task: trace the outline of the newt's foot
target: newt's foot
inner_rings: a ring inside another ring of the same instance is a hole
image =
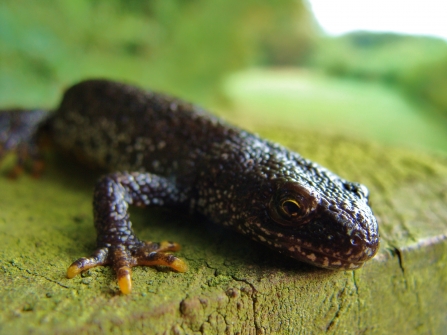
[[[168,253],[177,251],[181,248],[177,243],[164,241],[160,243],[150,242],[142,242],[137,246],[127,246],[122,244],[117,246],[106,247],[96,250],[91,257],[86,258],[84,257],[77,260],[67,269],[67,278],[73,278],[78,274],[91,268],[104,265],[112,265],[116,273],[120,290],[124,294],[130,294],[132,289],[131,276],[131,267],[138,266],[151,266],[160,265],[169,267],[178,272],[183,272],[187,271],[187,267],[184,261]]]

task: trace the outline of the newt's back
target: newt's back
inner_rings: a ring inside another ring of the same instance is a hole
[[[189,173],[208,151],[210,146],[237,135],[240,131],[226,124],[192,104],[156,93],[144,91],[134,87],[114,82],[99,80],[92,80],[79,83],[67,90],[59,107],[51,118],[53,141],[65,150],[76,154],[96,165],[112,170],[144,170],[166,176]]]

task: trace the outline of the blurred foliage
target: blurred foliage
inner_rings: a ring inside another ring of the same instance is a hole
[[[383,33],[355,32],[336,38],[328,38],[321,40],[316,49],[315,56],[311,61],[311,65],[322,69],[329,74],[337,76],[372,81],[380,81],[384,83],[399,86],[409,97],[418,99],[442,111],[447,115],[447,42],[436,38]]]
[[[434,107],[445,116],[447,116],[447,54],[442,58],[429,64],[422,64],[402,75],[400,82],[409,96],[422,102],[428,103]]]
[[[354,32],[340,37],[322,39],[318,45],[316,54],[312,61],[312,65],[322,68],[327,72],[334,75],[369,80],[380,80],[387,83],[397,83],[405,73],[423,64],[430,64],[435,63],[447,56],[447,43],[441,39],[385,33]]]
[[[274,2],[267,0],[169,0],[155,1],[133,0],[61,0],[57,1],[3,0],[0,4],[0,98],[3,105],[21,102],[26,105],[55,104],[62,88],[87,77],[105,77],[132,82],[201,102],[215,98],[220,81],[227,73],[249,65],[295,63],[307,55],[311,47],[314,34],[313,22],[303,2],[292,0]]]

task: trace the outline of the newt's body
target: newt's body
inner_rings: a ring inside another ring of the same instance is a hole
[[[125,293],[130,293],[130,268],[135,265],[167,265],[178,271],[186,271],[183,261],[167,253],[179,249],[175,243],[142,243],[133,233],[127,209],[129,205],[142,206],[175,206],[201,213],[216,223],[230,227],[290,257],[322,267],[334,269],[356,269],[376,253],[379,244],[377,223],[368,204],[368,191],[363,185],[347,182],[324,168],[283,147],[227,124],[193,105],[166,96],[142,91],[130,86],[102,80],[91,80],[75,85],[66,92],[59,108],[47,117],[42,111],[24,112],[12,112],[0,114],[0,159],[4,151],[17,150],[21,160],[27,155],[36,155],[34,131],[47,133],[58,147],[111,171],[131,171],[113,173],[104,177],[98,182],[94,194],[94,217],[97,234],[97,249],[90,258],[82,258],[73,263],[68,272],[69,278],[96,265],[112,264],[117,274],[121,290]]]

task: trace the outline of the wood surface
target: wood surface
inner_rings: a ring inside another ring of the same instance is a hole
[[[178,254],[187,261],[190,270],[184,274],[153,268],[133,268],[133,293],[128,296],[119,295],[113,271],[108,267],[93,269],[71,280],[65,278],[65,270],[73,260],[86,255],[93,249],[95,240],[91,210],[91,192],[98,175],[57,156],[50,156],[46,173],[38,180],[25,176],[17,180],[0,179],[0,334],[309,334],[441,334],[447,326],[447,158],[404,149],[391,148],[318,133],[299,132],[281,128],[260,131],[263,135],[282,143],[350,180],[363,183],[370,189],[372,206],[380,224],[381,248],[377,256],[360,270],[336,272],[319,269],[283,257],[239,235],[208,223],[201,217],[160,210],[132,210],[132,220],[140,238],[152,240],[174,240],[184,247]]]

